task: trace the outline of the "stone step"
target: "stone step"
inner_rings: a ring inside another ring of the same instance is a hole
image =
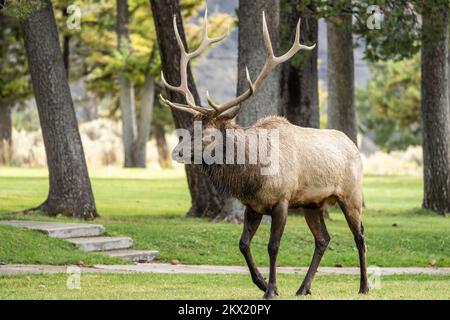
[[[124,250],[118,250],[104,251],[104,253],[110,256],[130,260],[130,261],[142,263],[149,262],[159,259],[159,253],[158,251],[148,250],[139,250],[128,249]]]
[[[112,250],[127,249],[133,246],[133,240],[128,237],[107,237],[103,236],[101,237],[93,237],[73,238],[66,240],[76,245],[80,250],[85,251],[108,251]]]
[[[0,221],[0,224],[4,225],[8,225],[16,227],[21,227],[40,231],[46,234],[51,237],[63,239],[100,236],[105,233],[105,229],[102,225],[96,224],[67,223],[55,222],[27,221],[11,220],[9,221]]]

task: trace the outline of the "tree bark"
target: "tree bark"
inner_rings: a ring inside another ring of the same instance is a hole
[[[240,0],[238,12],[239,24],[238,55],[238,74],[237,95],[239,95],[248,89],[248,85],[245,71],[247,66],[252,80],[256,79],[264,64],[266,59],[266,52],[263,40],[262,27],[262,12],[264,11],[275,55],[277,54],[279,41],[278,32],[280,13],[280,9],[279,0],[267,0],[245,1]],[[241,109],[236,118],[236,123],[244,127],[249,126],[257,122],[258,120],[271,115],[280,115],[281,101],[280,91],[281,69],[275,68],[258,91],[254,96],[242,103]],[[245,208],[240,201],[232,197],[226,197],[224,200],[224,206],[221,214],[217,216],[215,220],[222,220],[236,223],[243,221]]]
[[[156,122],[153,126],[153,133],[155,138],[157,150],[158,152],[158,162],[161,168],[170,168],[171,166],[171,157],[166,138],[164,126]]]
[[[264,64],[266,59],[266,53],[263,41],[262,30],[262,11],[265,11],[266,18],[275,54],[278,48],[279,0],[257,0],[255,1],[239,1],[239,5],[238,16],[239,20],[238,61],[238,77],[237,94],[239,95],[248,89],[248,85],[245,73],[245,69],[247,66],[252,79],[256,79]],[[258,120],[267,116],[280,114],[280,68],[276,68],[266,80],[262,86],[254,96],[242,103],[242,108],[236,118],[236,122],[242,126],[248,126],[253,124]]]
[[[4,97],[0,97],[0,161],[0,165],[9,164],[11,159],[12,151],[12,129],[11,108],[11,104],[15,101],[13,101],[8,97],[2,96]],[[0,10],[0,26],[7,28],[9,23],[9,19]],[[5,48],[7,47],[6,39],[4,37],[4,31],[0,33],[0,47]],[[0,5],[4,6],[4,1],[0,1]],[[0,63],[1,68],[4,63]]]
[[[67,77],[70,82],[69,72],[70,64],[70,45],[71,35],[66,33],[63,37],[63,59]],[[64,8],[63,9],[63,16],[66,20],[68,16],[69,16],[67,11],[67,7],[66,7]]]
[[[179,67],[180,53],[173,28],[173,15],[177,15],[178,30],[186,48],[187,48],[184,31],[182,23],[179,4],[179,0],[168,0],[164,1],[154,0],[150,0],[160,52],[162,64],[162,69],[167,81],[176,85],[180,82],[180,74]],[[196,165],[186,165],[185,167],[192,203],[187,215],[197,217],[214,217],[220,214],[224,204],[224,200],[213,185],[210,180],[201,170],[200,166]],[[192,127],[192,117],[188,114],[180,111],[172,110],[175,126],[177,128],[187,128]],[[197,105],[200,101],[194,82],[191,71],[189,66],[188,71],[189,86]],[[172,101],[180,103],[185,103],[184,97],[177,93],[169,91],[165,94]]]
[[[424,183],[424,192],[423,207],[441,214],[450,213],[450,130],[448,84],[448,16],[448,3],[441,0],[424,3],[422,33],[422,70],[421,89],[422,99],[421,104],[423,139]]]
[[[295,39],[296,25],[301,17],[301,27],[300,42],[304,44],[311,45],[315,44],[317,46],[311,51],[302,51],[292,59],[283,64],[282,69],[281,89],[282,103],[282,114],[292,123],[299,126],[305,127],[320,128],[320,122],[319,98],[318,83],[318,20],[310,16],[301,10],[302,0],[290,0],[281,3],[281,14],[282,20],[287,22],[280,30],[280,34],[283,51],[289,49]],[[304,209],[294,209],[289,211],[295,214],[304,214]],[[315,6],[311,5],[309,10],[316,10]],[[329,218],[329,213],[325,211],[325,217]]]
[[[8,106],[4,106],[0,105],[0,165],[5,164],[9,164],[11,159],[12,147],[12,129],[11,112],[11,108]]]
[[[125,71],[123,68],[119,73],[119,89],[122,126],[122,135],[124,154],[124,167],[135,167],[135,162],[133,158],[134,150],[134,144],[137,138],[137,129],[135,105],[135,95],[133,83],[126,76]],[[118,49],[123,55],[131,52],[131,42],[128,27],[129,21],[128,0],[117,0],[117,27]]]
[[[328,67],[328,108],[327,112],[328,118],[328,128],[338,130],[343,132],[357,145],[357,133],[354,98],[354,65],[353,42],[351,27],[352,25],[352,17],[350,14],[339,17],[333,21],[327,21]]]
[[[25,46],[43,137],[46,152],[49,171],[49,192],[47,200],[37,208],[46,212],[50,215],[64,215],[87,219],[94,218],[98,216],[92,191],[77,122],[59,43],[58,33],[52,5],[50,0],[44,0],[45,7],[39,10],[35,10],[27,19],[22,22]]]
[[[149,71],[145,78],[145,80],[142,88],[141,99],[141,106],[139,114],[139,121],[138,132],[133,148],[133,164],[135,167],[146,168],[146,149],[148,138],[150,133],[151,121],[153,110],[154,105],[155,85],[153,77]]]
[[[292,45],[295,35],[295,29],[299,18],[302,17],[301,26],[301,43],[311,45],[316,43],[316,47],[311,51],[302,51],[295,57],[287,62],[283,65],[281,94],[283,98],[282,112],[290,122],[296,125],[307,127],[319,128],[320,124],[319,99],[318,88],[318,22],[316,18],[310,17],[299,10],[302,0],[291,0],[282,4],[282,16],[284,21],[288,21],[281,31],[282,43],[288,48]]]

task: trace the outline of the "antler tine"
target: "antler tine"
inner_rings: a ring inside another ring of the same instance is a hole
[[[206,115],[210,115],[213,110],[204,108],[197,106],[188,99],[187,94],[186,95],[186,100],[189,107],[194,110],[201,113]]]
[[[190,60],[197,57],[204,52],[204,51],[208,46],[209,45],[219,42],[226,38],[226,37],[229,33],[229,25],[228,27],[228,31],[221,36],[220,36],[216,38],[209,38],[208,33],[208,10],[206,7],[204,15],[203,31],[203,35],[201,43],[197,49],[191,53],[188,54]]]
[[[180,91],[180,88],[179,87],[173,86],[166,81],[164,75],[163,71],[161,71],[161,79],[165,87],[173,91]]]
[[[251,79],[249,71],[247,65],[246,68],[246,79],[249,86],[250,95],[252,95],[253,94],[255,90],[254,85]]]
[[[263,37],[265,48],[266,48],[267,56],[268,59],[273,59],[274,57],[274,55],[271,40],[267,25],[266,19],[265,17],[265,13],[263,10],[262,14],[263,32]]]
[[[294,43],[290,50],[286,53],[283,55],[279,57],[273,57],[276,62],[276,64],[279,64],[288,60],[294,56],[298,51],[303,50],[313,50],[316,46],[316,44],[315,44],[311,46],[307,46],[300,43],[300,34],[301,19],[299,19],[296,27],[296,31]]]
[[[212,100],[209,94],[209,92],[210,91],[206,90],[206,96],[209,106],[213,108],[216,112],[219,112],[219,108],[218,110],[219,105]]]
[[[199,113],[183,105],[176,103],[174,103],[166,99],[160,93],[159,97],[163,104],[167,106],[178,110],[187,112],[195,116],[196,115]]]
[[[183,42],[179,33],[177,22],[177,17],[174,13],[173,18],[173,26],[177,42],[178,45],[180,49],[182,54],[186,54],[187,52],[185,47],[184,46]]]

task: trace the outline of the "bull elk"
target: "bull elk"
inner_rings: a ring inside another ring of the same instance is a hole
[[[190,53],[186,51],[177,28],[176,15],[173,22],[176,39],[181,50],[180,71],[181,83],[177,86],[169,84],[162,74],[162,80],[167,89],[183,94],[186,104],[172,102],[160,96],[162,102],[174,109],[190,113],[194,120],[202,120],[202,131],[213,128],[225,134],[227,130],[239,129],[244,137],[255,131],[257,135],[263,130],[277,130],[279,135],[279,170],[273,175],[262,175],[258,169],[262,164],[224,164],[220,163],[200,164],[216,185],[238,199],[246,206],[243,230],[239,246],[248,266],[253,281],[264,293],[264,299],[270,299],[277,295],[276,276],[276,261],[280,243],[286,222],[289,208],[303,208],[307,224],[315,239],[314,254],[305,278],[296,294],[301,295],[310,294],[311,283],[330,240],[324,220],[323,211],[330,205],[338,203],[344,214],[355,241],[359,253],[360,275],[360,293],[367,293],[369,289],[368,285],[365,258],[364,229],[361,222],[362,204],[362,165],[358,148],[346,135],[339,131],[299,127],[292,124],[282,117],[273,116],[262,119],[250,127],[242,128],[231,121],[239,112],[241,103],[253,95],[276,66],[288,60],[301,50],[312,50],[315,46],[307,46],[300,44],[300,20],[297,25],[294,44],[288,52],[281,56],[275,56],[273,50],[264,12],[262,14],[262,29],[266,55],[266,61],[255,81],[251,80],[248,70],[246,70],[248,89],[239,96],[227,102],[220,104],[213,101],[207,92],[208,109],[198,105],[188,87],[188,77],[187,68],[190,60],[200,55],[209,45],[223,40],[226,35],[213,39],[208,37],[207,17],[205,12],[203,39],[198,49]],[[261,222],[263,215],[271,215],[271,228],[268,252],[270,259],[269,279],[267,283],[254,263],[250,248],[250,243]],[[201,148],[206,148],[211,141],[202,140]],[[245,151],[247,157],[249,151],[247,147]]]

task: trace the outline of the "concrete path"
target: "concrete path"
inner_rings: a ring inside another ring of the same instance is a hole
[[[138,263],[134,265],[97,265],[91,268],[81,267],[81,273],[145,273],[180,274],[244,274],[248,273],[247,268],[242,266],[218,266],[196,265],[175,265],[159,263]],[[32,265],[0,265],[0,275],[35,274],[67,273],[70,266]],[[400,275],[404,274],[409,275],[423,274],[430,275],[450,275],[450,268],[431,268],[409,267],[404,267],[400,268],[369,268],[369,273],[373,274],[388,275]],[[359,275],[359,269],[351,267],[335,268],[337,267],[323,267],[318,269],[318,274],[327,275],[333,274],[340,275]],[[277,272],[287,274],[305,274],[308,268],[304,267],[278,267]],[[261,268],[262,273],[268,273],[268,268]]]

